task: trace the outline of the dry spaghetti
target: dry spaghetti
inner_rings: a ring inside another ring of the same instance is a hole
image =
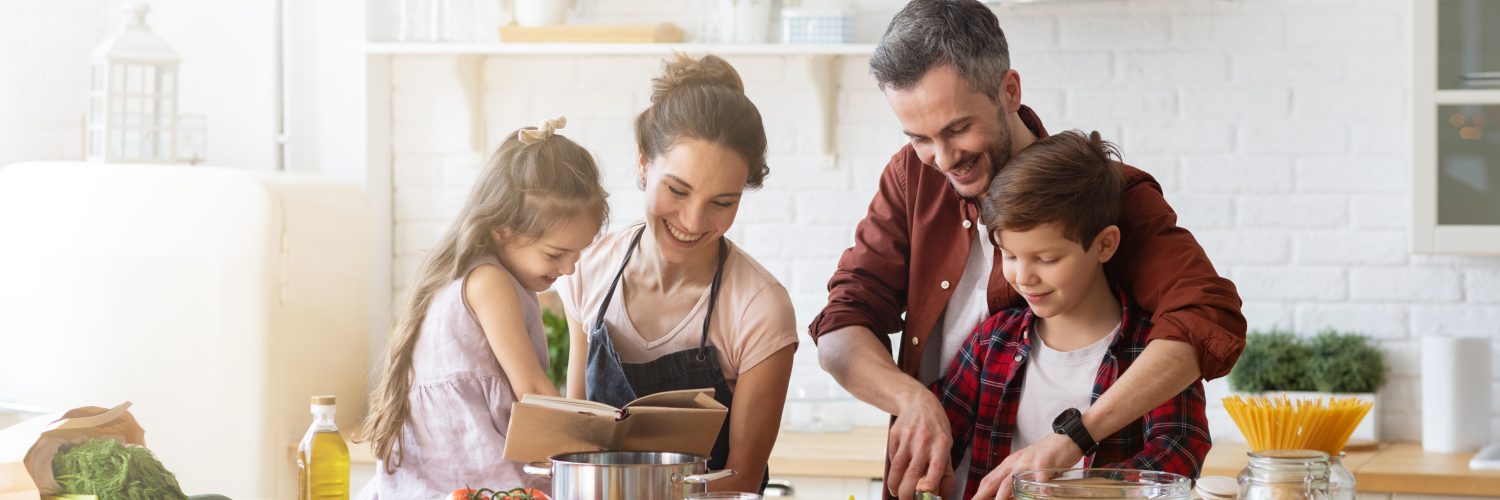
[[[1280,449],[1300,449],[1319,450],[1336,456],[1343,448],[1359,423],[1372,407],[1372,403],[1353,398],[1307,399],[1293,400],[1284,395],[1273,397],[1258,396],[1252,397],[1230,396],[1223,399],[1225,408],[1247,439],[1253,451]]]

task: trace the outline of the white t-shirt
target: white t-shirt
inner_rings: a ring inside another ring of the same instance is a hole
[[[919,379],[927,386],[943,377],[972,331],[989,317],[987,290],[989,277],[993,269],[995,247],[987,236],[988,232],[983,224],[977,224],[977,233],[972,236],[969,254],[959,281],[929,342],[938,341],[939,349],[929,349],[923,352],[923,358],[919,364]],[[959,462],[954,467],[956,479],[953,488],[945,498],[961,498],[966,486],[967,471],[971,464],[972,444],[964,450]]]
[[[778,280],[730,241],[718,298],[709,331],[709,341],[716,347],[722,371],[730,388],[735,389],[738,376],[787,346],[798,344],[795,314],[788,293]],[[649,362],[667,354],[698,347],[711,287],[707,287],[691,309],[672,311],[649,309],[626,310],[625,288],[631,286],[622,279],[604,317],[612,342],[622,361],[629,363]],[[605,235],[583,252],[575,273],[558,280],[559,294],[568,312],[586,328],[591,328],[604,297],[639,226],[633,225]],[[635,327],[631,317],[661,314],[683,319],[670,331],[657,340],[646,341]],[[642,259],[638,249],[632,260]]]
[[[919,379],[926,386],[942,378],[971,332],[989,317],[987,290],[989,278],[993,269],[995,247],[986,236],[988,231],[979,223],[977,233],[972,237],[969,254],[965,264],[963,273],[945,309],[943,316],[936,326],[935,337],[929,337],[928,342],[938,341],[941,349],[925,351],[919,367]]]
[[[1087,409],[1091,404],[1092,394],[1099,368],[1109,348],[1121,332],[1118,324],[1110,333],[1091,345],[1072,351],[1057,351],[1046,345],[1033,329],[1031,341],[1032,349],[1025,368],[1025,377],[1017,413],[1017,427],[1012,440],[1012,451],[1019,450],[1053,434],[1052,423],[1058,415],[1068,408]],[[1082,460],[1073,467],[1082,467]]]

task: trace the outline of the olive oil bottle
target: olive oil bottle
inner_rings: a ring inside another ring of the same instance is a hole
[[[350,461],[348,449],[335,424],[335,396],[314,396],[311,403],[312,423],[298,446],[297,463],[299,470],[299,500],[348,500],[350,496]]]

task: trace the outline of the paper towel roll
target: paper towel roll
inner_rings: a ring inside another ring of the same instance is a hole
[[[1447,453],[1475,451],[1489,441],[1491,405],[1491,375],[1490,338],[1474,338],[1424,337],[1422,342],[1421,363],[1422,443],[1425,451]]]

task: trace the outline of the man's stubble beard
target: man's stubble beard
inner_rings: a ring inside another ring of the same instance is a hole
[[[988,154],[991,165],[987,185],[977,193],[968,198],[975,200],[982,200],[996,180],[1003,167],[1010,159],[1013,153],[1012,132],[1004,110],[1002,109],[999,116],[998,135],[995,142],[989,149]]]

